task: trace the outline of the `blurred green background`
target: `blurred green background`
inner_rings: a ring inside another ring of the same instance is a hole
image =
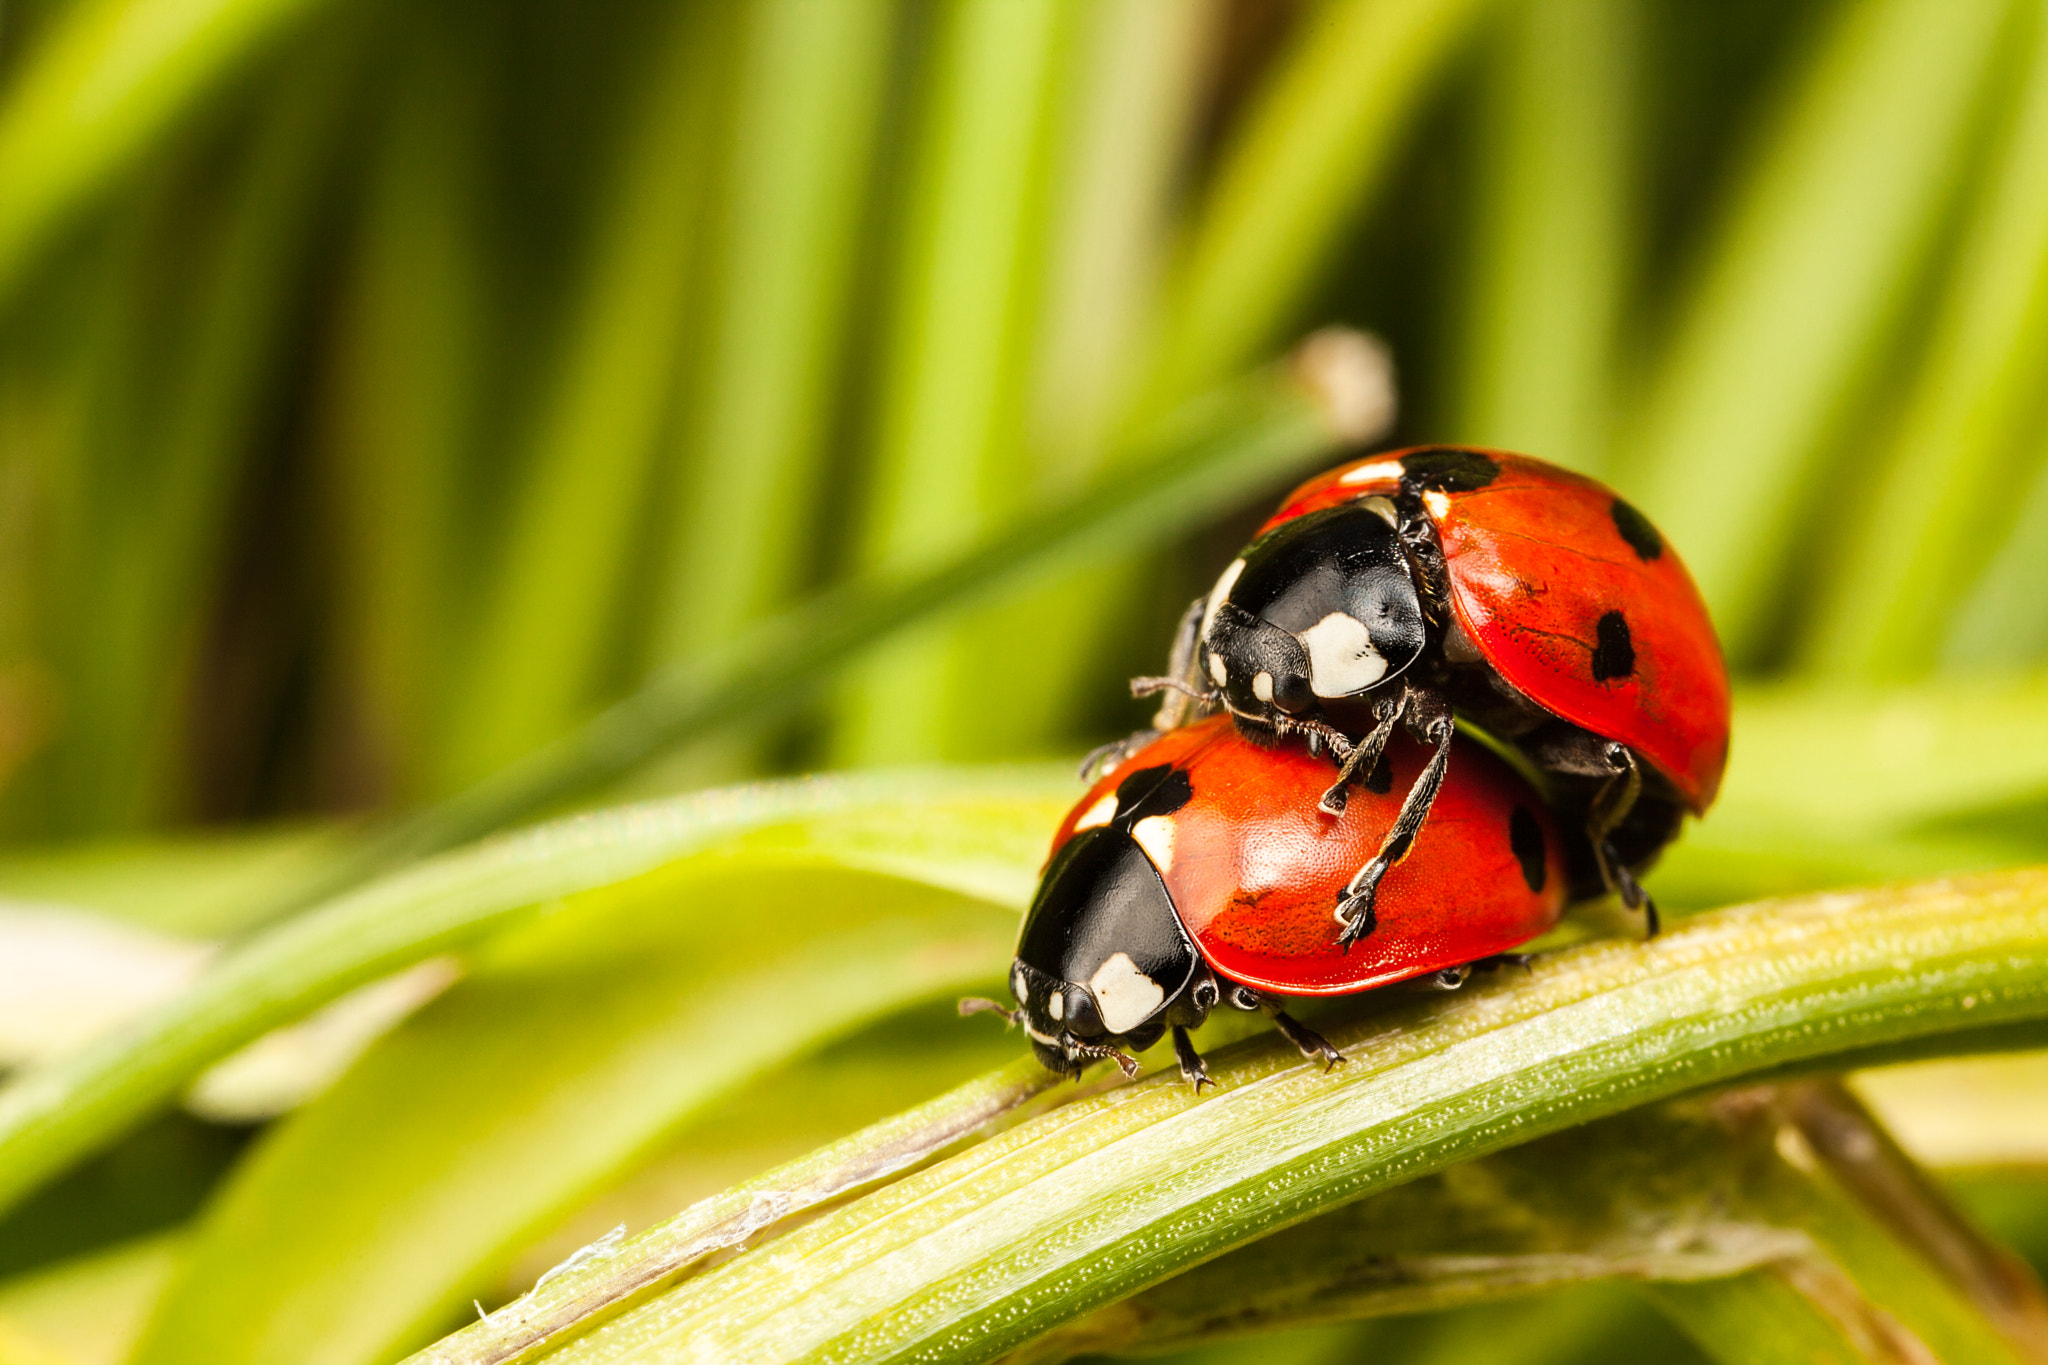
[[[408,805],[448,793],[533,750],[665,665],[686,664],[828,582],[932,561],[1113,465],[1146,419],[1335,320],[1384,336],[1399,368],[1399,439],[1505,444],[1606,476],[1659,519],[1701,580],[1741,672],[1875,681],[2034,663],[2047,648],[2048,91],[2035,5],[1453,0],[742,4],[257,0],[17,0],[0,35],[0,827],[15,842]],[[698,750],[663,779],[673,786],[797,766],[1068,754],[1136,722],[1120,680],[1153,667],[1174,619],[1267,496],[1163,554],[1069,568],[1024,600],[888,645],[797,724]]]
[[[928,569],[1137,461],[1161,421],[1333,322],[1383,337],[1399,379],[1397,442],[1464,442],[1522,449],[1606,478],[1658,521],[1703,586],[1744,689],[1728,815],[1673,858],[1675,904],[2041,857],[2048,763],[2048,3],[2022,0],[7,0],[0,27],[0,887],[215,937],[286,901],[297,836],[193,845],[193,832],[331,830],[334,818],[417,810],[504,770],[656,678],[688,672],[821,590]],[[1144,721],[1123,680],[1158,667],[1171,626],[1291,475],[1115,553],[1058,557],[1021,592],[887,639],[801,707],[644,763],[623,792],[667,792],[813,768],[1067,758]],[[162,1118],[0,1226],[0,1277],[183,1220],[242,1151],[244,1127]],[[1520,1331],[1532,1360],[1685,1352],[1638,1301],[1571,1299],[1534,1327],[1509,1314],[1369,1338],[1429,1361]],[[706,1158],[685,1189],[711,1188],[987,1062],[988,1048],[906,1075],[901,1020],[864,1044],[875,1089],[747,1149]],[[1285,1359],[1342,1358],[1368,1337],[1299,1339]],[[2011,1190],[1994,1187],[2018,1237],[2041,1234]],[[148,848],[114,873],[73,849]]]

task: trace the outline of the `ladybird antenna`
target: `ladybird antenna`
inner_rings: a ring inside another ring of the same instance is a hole
[[[993,999],[982,997],[969,997],[958,1000],[958,1013],[964,1017],[982,1013],[993,1013],[1002,1017],[1008,1027],[1019,1027],[1023,1021],[1021,1011],[1008,1008]]]

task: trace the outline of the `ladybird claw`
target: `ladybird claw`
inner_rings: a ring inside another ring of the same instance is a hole
[[[1348,795],[1344,783],[1341,781],[1325,791],[1319,801],[1318,808],[1323,813],[1334,817],[1343,815],[1348,803]]]
[[[1376,927],[1373,890],[1369,888],[1349,895],[1339,902],[1335,917],[1343,927],[1338,937],[1338,946],[1346,953],[1354,943],[1373,932]]]

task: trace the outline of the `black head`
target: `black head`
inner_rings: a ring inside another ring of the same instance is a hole
[[[1317,511],[1282,524],[1255,541],[1224,573],[1210,595],[1202,636],[1209,673],[1235,713],[1256,716],[1278,712],[1301,717],[1327,701],[1363,695],[1407,669],[1424,650],[1426,635],[1420,599],[1386,499],[1374,498]]]
[[[1159,1040],[1169,1015],[1195,977],[1199,958],[1173,907],[1158,860],[1172,865],[1172,813],[1191,798],[1187,772],[1164,765],[1134,772],[1107,798],[1084,815],[1082,825],[1051,861],[1024,922],[1009,984],[1038,1058],[1052,1070],[1068,1074],[1119,1049],[1141,1050]]]

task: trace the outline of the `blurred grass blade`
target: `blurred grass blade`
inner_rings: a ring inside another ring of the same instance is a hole
[[[1735,660],[1753,660],[1792,554],[1798,518],[1824,486],[1838,424],[1853,414],[1896,332],[1962,172],[2011,5],[1877,0],[1840,8],[1825,40],[1777,117],[1709,250],[1701,275],[1642,402],[1618,477],[1684,554]]]
[[[1310,287],[1327,264],[1342,232],[1362,211],[1397,154],[1399,141],[1434,80],[1489,0],[1323,0],[1300,14],[1289,40],[1235,131],[1200,206],[1165,302],[1154,343],[1154,364],[1141,410],[1152,410],[1209,386],[1257,356],[1298,319]]]
[[[1198,1101],[1169,1073],[1069,1105],[788,1233],[767,1253],[717,1267],[554,1353],[564,1365],[662,1358],[684,1340],[696,1351],[776,1361],[836,1352],[876,1360],[941,1348],[947,1358],[986,1358],[1228,1249],[1338,1203],[1480,1154],[1652,1100],[1860,1045],[1933,1038],[1960,1028],[2048,1018],[2048,872],[2034,871],[1743,907],[1696,917],[1651,943],[1608,942],[1568,949],[1462,998],[1389,1007],[1358,1022],[1321,1021],[1351,1062],[1327,1074],[1269,1036],[1211,1057],[1220,1092]]]
[[[38,251],[58,229],[173,126],[222,79],[321,2],[316,0],[85,0],[61,8],[0,99],[0,309],[4,309]]]
[[[1143,366],[1143,329],[1150,320],[1186,183],[1189,140],[1197,124],[1221,15],[1212,0],[1101,0],[1077,7],[1063,96],[1057,101],[1046,191],[1034,233],[1043,242],[1023,310],[1032,323],[1015,362],[1022,385],[1016,452],[989,470],[990,505],[1005,516],[1082,486],[1109,462],[1134,454],[1111,443],[1132,383]],[[1122,662],[1132,654],[1107,643],[1125,638],[1132,621],[1156,616],[1139,563],[1125,556],[1075,570],[958,627],[942,725],[955,752],[972,760],[1041,753],[1060,745],[1124,687]],[[990,678],[1004,678],[1004,704],[990,706]]]
[[[824,440],[833,410],[864,203],[898,9],[890,0],[763,0],[741,11],[740,66],[727,174],[731,187],[712,230],[718,261],[701,389],[686,422],[679,508],[672,530],[664,607],[651,652],[658,665],[674,664],[727,641],[765,615],[788,604],[812,568],[824,504]]]
[[[81,483],[88,502],[68,551],[69,614],[54,624],[66,641],[66,735],[55,819],[67,831],[121,829],[164,815],[174,802],[182,677],[209,601],[202,589],[220,570],[245,447],[260,426],[300,284],[308,229],[317,217],[363,34],[353,15],[342,15],[313,41],[297,45],[248,111],[255,131],[217,204],[167,193],[153,205],[118,320],[129,330],[102,358],[102,388],[91,395]],[[196,226],[212,229],[196,252],[179,241]],[[166,316],[159,291],[179,301]],[[202,149],[186,149],[196,166]]]
[[[424,6],[400,16],[397,64],[369,150],[370,164],[340,289],[331,387],[322,404],[324,485],[332,490],[338,558],[350,587],[335,603],[342,667],[348,671],[361,764],[402,805],[428,797],[428,759],[443,724],[447,667],[476,590],[462,570],[479,548],[466,478],[478,457],[489,344],[489,217],[483,172],[489,146],[488,91],[473,59],[473,29],[442,8]]]
[[[1391,378],[1383,351],[1356,334],[1332,331],[1304,342],[1294,367],[1272,366],[1212,392],[1158,426],[1130,461],[1082,491],[1020,519],[995,538],[913,574],[857,580],[750,629],[721,650],[666,670],[575,732],[477,785],[394,826],[337,869],[328,887],[341,888],[398,862],[453,846],[593,790],[685,742],[778,714],[808,697],[839,668],[894,632],[1097,554],[1148,549],[1213,512],[1291,475],[1343,443],[1367,439],[1383,430],[1391,411]]]
[[[1938,1365],[1941,1360],[1879,1305],[1871,1302],[1839,1268],[1825,1263],[1795,1262],[1721,1280],[1687,1284],[1670,1283],[1646,1286],[1642,1292],[1680,1326],[1709,1357],[1726,1365]],[[1961,1357],[1993,1363],[2010,1356],[1994,1355]]]
[[[0,1365],[79,1365],[123,1361],[139,1336],[152,1304],[171,1274],[183,1240],[173,1235],[144,1238],[78,1257],[0,1283]]]
[[[1903,688],[1846,691],[1838,687],[1788,687],[1745,691],[1740,701],[1739,745],[1721,800],[1730,809],[1788,820],[1810,828],[1863,837],[2048,796],[2048,674],[1949,679]]]
[[[1577,469],[1600,473],[1606,466],[1620,315],[1631,266],[1638,149],[1630,130],[1639,120],[1634,62],[1641,17],[1627,0],[1550,0],[1507,8],[1493,34],[1494,60],[1479,95],[1485,118],[1478,187],[1481,199],[1469,221],[1475,256],[1464,302],[1468,343],[1461,351],[1461,399],[1456,422],[1442,438],[1530,451]]]
[[[993,6],[968,2],[936,6],[934,38],[915,131],[903,226],[894,239],[889,329],[875,403],[872,466],[860,540],[861,567],[882,575],[914,572],[998,530],[1017,501],[1014,476],[1023,462],[1018,440],[1034,242],[1043,212],[1054,101],[1080,10],[1059,0],[1018,0]],[[977,690],[986,680],[957,631],[934,627],[909,633],[862,660],[849,674],[834,726],[833,749],[843,763],[928,761],[948,756],[947,739],[965,739],[947,699],[970,678]]]
[[[212,1201],[184,1265],[134,1360],[140,1365],[202,1360],[221,1365],[376,1365],[444,1328],[518,1248],[601,1187],[617,1181],[679,1122],[758,1082],[762,1072],[878,1016],[936,995],[951,996],[995,980],[1016,933],[1014,909],[839,868],[815,851],[800,863],[738,849],[578,897],[487,947],[472,975],[378,1044],[331,1090],[289,1120]],[[895,819],[944,841],[974,808],[895,806]],[[1049,824],[1057,805],[1035,811]]]
[[[2048,443],[2037,433],[2032,440],[2035,471],[2022,496],[2012,529],[1987,566],[1979,581],[1961,598],[1942,650],[1943,662],[1958,672],[2039,663],[2048,653],[2048,511]]]
[[[598,223],[547,388],[530,420],[531,446],[515,469],[517,487],[474,628],[458,658],[437,783],[440,791],[456,790],[566,732],[591,709],[617,650],[623,587],[643,525],[663,429],[675,402],[696,311],[693,268],[702,249],[703,218],[718,194],[715,132],[726,111],[735,24],[727,6],[678,5],[637,96],[645,102],[625,135],[607,209]]]
[[[748,829],[875,800],[891,783],[876,779],[765,785],[574,818],[446,856],[392,876],[278,926],[223,954],[188,992],[62,1061],[24,1072],[0,1088],[0,1209],[166,1103],[208,1065],[258,1037],[361,985],[447,948],[474,942],[529,906],[630,878]]]
[[[1816,608],[1816,627],[1804,642],[1809,663],[1845,679],[1890,679],[1926,672],[1939,656],[1901,643],[1939,639],[1955,607],[1957,584],[1974,581],[2019,508],[2008,492],[2024,483],[2038,456],[2039,397],[2048,385],[2048,14],[2036,5],[2012,115],[2000,149],[1974,187],[1970,226],[1895,433],[1881,455],[1876,493],[1860,509],[1845,552],[1828,568],[1828,589]]]

